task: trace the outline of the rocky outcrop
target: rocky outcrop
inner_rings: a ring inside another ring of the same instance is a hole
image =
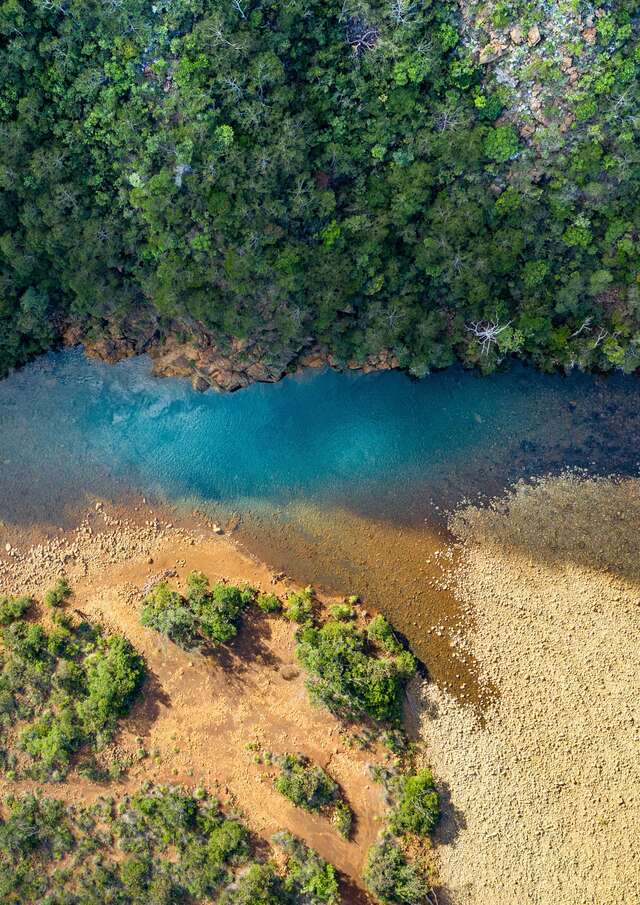
[[[232,392],[256,382],[276,382],[287,374],[310,368],[358,369],[366,372],[392,369],[400,367],[397,357],[387,350],[361,360],[340,361],[309,338],[302,342],[277,351],[279,340],[276,333],[267,331],[258,338],[233,339],[222,343],[201,325],[180,323],[161,325],[153,315],[143,315],[130,320],[103,324],[97,332],[79,324],[68,324],[63,333],[63,341],[66,346],[83,345],[87,355],[112,363],[139,354],[148,354],[152,360],[154,375],[188,378],[196,389],[203,391],[212,388]]]

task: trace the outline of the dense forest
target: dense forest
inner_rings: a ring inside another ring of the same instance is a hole
[[[621,368],[629,373],[640,366],[640,49],[637,0],[614,0],[600,7],[585,0],[504,0],[483,5],[425,0],[4,0],[0,5],[0,373],[55,345],[70,323],[89,339],[122,320],[152,322],[159,336],[207,330],[222,347],[233,339],[269,336],[269,354],[284,362],[315,343],[341,363],[386,351],[417,377],[458,360],[489,370],[510,354],[522,355],[544,368]]]

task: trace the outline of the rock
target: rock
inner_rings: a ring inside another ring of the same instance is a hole
[[[502,56],[506,49],[506,44],[501,43],[498,41],[493,41],[486,46],[480,51],[479,62],[482,66],[483,65],[493,62]]]
[[[523,43],[524,37],[524,31],[520,25],[515,25],[510,31],[510,38],[513,44],[519,45]]]
[[[299,676],[299,671],[293,667],[287,666],[282,669],[281,672],[282,678],[287,681],[291,681]]]
[[[530,47],[536,46],[541,40],[541,33],[539,28],[536,24],[529,29],[527,36],[527,42]]]
[[[595,45],[597,37],[597,33],[595,28],[589,28],[582,32],[582,36],[589,45]]]
[[[10,553],[12,549],[10,542],[5,544],[5,549],[7,553]]]
[[[219,525],[215,524],[212,527],[213,534],[220,535],[224,534],[224,531]]]

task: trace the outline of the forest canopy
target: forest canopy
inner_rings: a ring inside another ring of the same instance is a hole
[[[640,366],[640,160],[639,21],[636,0],[617,0],[604,4],[508,0],[483,6],[421,0],[3,0],[0,4],[0,374],[56,344],[66,324],[79,324],[88,339],[127,317],[149,317],[164,334],[206,329],[221,343],[270,332],[270,355],[285,359],[316,343],[342,363],[388,351],[417,377],[458,360],[489,370],[509,354],[518,354],[547,369],[577,367],[632,371]]]

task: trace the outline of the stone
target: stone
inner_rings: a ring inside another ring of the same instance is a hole
[[[524,31],[520,25],[515,25],[510,31],[510,38],[513,44],[519,45],[523,43],[524,37]]]
[[[527,36],[527,42],[530,47],[536,46],[541,40],[541,33],[539,28],[536,24],[529,29]]]

